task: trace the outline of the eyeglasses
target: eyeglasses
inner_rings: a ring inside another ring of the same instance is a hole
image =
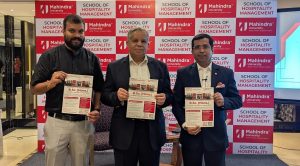
[[[198,50],[200,49],[202,49],[206,50],[211,48],[210,45],[196,45],[192,48]]]

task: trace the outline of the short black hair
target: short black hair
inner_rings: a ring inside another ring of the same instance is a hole
[[[212,50],[213,49],[214,41],[212,37],[210,35],[206,34],[199,34],[195,36],[194,36],[192,40],[192,50],[194,47],[194,41],[196,40],[200,40],[205,38],[209,39],[209,43]]]
[[[68,15],[64,18],[63,23],[63,28],[65,31],[66,27],[67,22],[68,23],[81,24],[85,25],[85,23],[83,19],[78,15],[74,14],[69,14],[71,15]]]

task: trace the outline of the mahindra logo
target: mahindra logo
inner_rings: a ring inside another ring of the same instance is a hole
[[[167,23],[158,23],[158,27],[160,32],[165,32],[167,29]]]
[[[244,68],[246,66],[247,62],[246,58],[242,59],[243,58],[239,58],[238,61],[238,65],[240,68]]]
[[[164,58],[163,58],[159,60],[163,62],[166,63],[166,59]]]
[[[50,46],[50,42],[48,41],[41,41],[41,45],[43,50],[45,50],[49,48]]]
[[[85,23],[85,27],[83,28],[85,28],[85,32],[87,32],[89,28],[88,27],[89,24],[87,23]]]
[[[206,13],[208,8],[208,5],[206,4],[199,4],[199,12],[202,13]]]
[[[45,150],[45,144],[43,142],[42,149],[43,150]]]
[[[41,13],[44,14],[48,14],[49,10],[49,6],[47,5],[41,5],[40,8]]]
[[[245,102],[246,98],[246,95],[244,93],[242,96],[242,102]]]
[[[240,21],[239,26],[240,31],[246,31],[248,28],[248,23],[246,22],[241,22]]]
[[[123,14],[127,13],[127,9],[128,9],[127,5],[119,5],[119,8],[118,6],[120,14]]]
[[[237,129],[236,132],[237,138],[244,138],[245,135],[245,131],[243,130]]]
[[[44,110],[42,110],[42,118],[45,120],[47,117],[47,112]]]
[[[119,41],[118,43],[120,50],[125,50],[127,47],[126,41]]]

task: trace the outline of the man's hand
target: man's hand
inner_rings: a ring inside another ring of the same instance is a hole
[[[100,112],[99,112],[96,110],[89,112],[87,115],[89,121],[93,123],[95,123],[100,117]]]
[[[214,101],[218,107],[223,107],[224,105],[224,98],[221,93],[217,92],[216,92],[213,97],[214,97]]]
[[[155,95],[156,103],[156,104],[160,106],[163,105],[166,99],[166,95],[164,93],[160,93]]]
[[[58,84],[64,81],[67,76],[67,73],[66,73],[62,71],[57,71],[53,73],[51,79],[51,81],[50,79],[47,86],[47,90],[51,89],[57,85]]]
[[[121,102],[124,101],[128,100],[129,94],[128,96],[128,91],[122,88],[119,88],[117,92],[117,96],[120,102],[121,100]]]
[[[201,132],[201,127],[197,126],[193,127],[184,127],[185,130],[191,135],[196,135]]]

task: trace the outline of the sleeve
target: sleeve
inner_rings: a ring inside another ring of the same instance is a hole
[[[163,84],[163,92],[161,93],[165,93],[166,97],[166,101],[165,102],[162,106],[163,107],[169,106],[172,103],[173,99],[173,95],[170,85],[170,79],[169,72],[166,65],[162,63],[163,71],[163,78],[164,76],[163,81],[164,79]]]
[[[101,102],[106,105],[113,107],[117,106],[121,106],[121,102],[119,100],[117,96],[117,90],[114,85],[114,82],[112,72],[112,68],[110,63],[107,68],[106,77],[104,84],[103,92],[102,93],[101,98]]]
[[[52,69],[50,63],[50,55],[49,53],[45,53],[41,55],[38,62],[35,67],[33,75],[32,74],[31,86],[35,86],[37,84],[45,81],[51,79],[52,73]]]
[[[94,57],[94,59],[93,64],[94,62],[93,67],[94,65],[93,72],[93,77],[94,75],[93,84],[93,90],[97,92],[102,92],[104,84],[104,80],[102,71],[100,65],[98,58],[95,54]]]
[[[175,84],[173,91],[174,95],[174,99],[172,107],[172,111],[180,126],[182,127],[182,125],[185,121],[185,116],[184,105],[185,97],[184,84],[182,80],[182,72],[179,71],[181,70],[177,70],[177,76]]]
[[[234,74],[232,70],[229,70],[229,73],[227,74],[228,78],[228,85],[226,87],[227,89],[226,96],[222,96],[224,97],[224,105],[223,109],[227,110],[230,109],[237,109],[241,107],[242,107],[242,100],[241,96],[240,96],[236,86],[236,82],[234,78]]]

